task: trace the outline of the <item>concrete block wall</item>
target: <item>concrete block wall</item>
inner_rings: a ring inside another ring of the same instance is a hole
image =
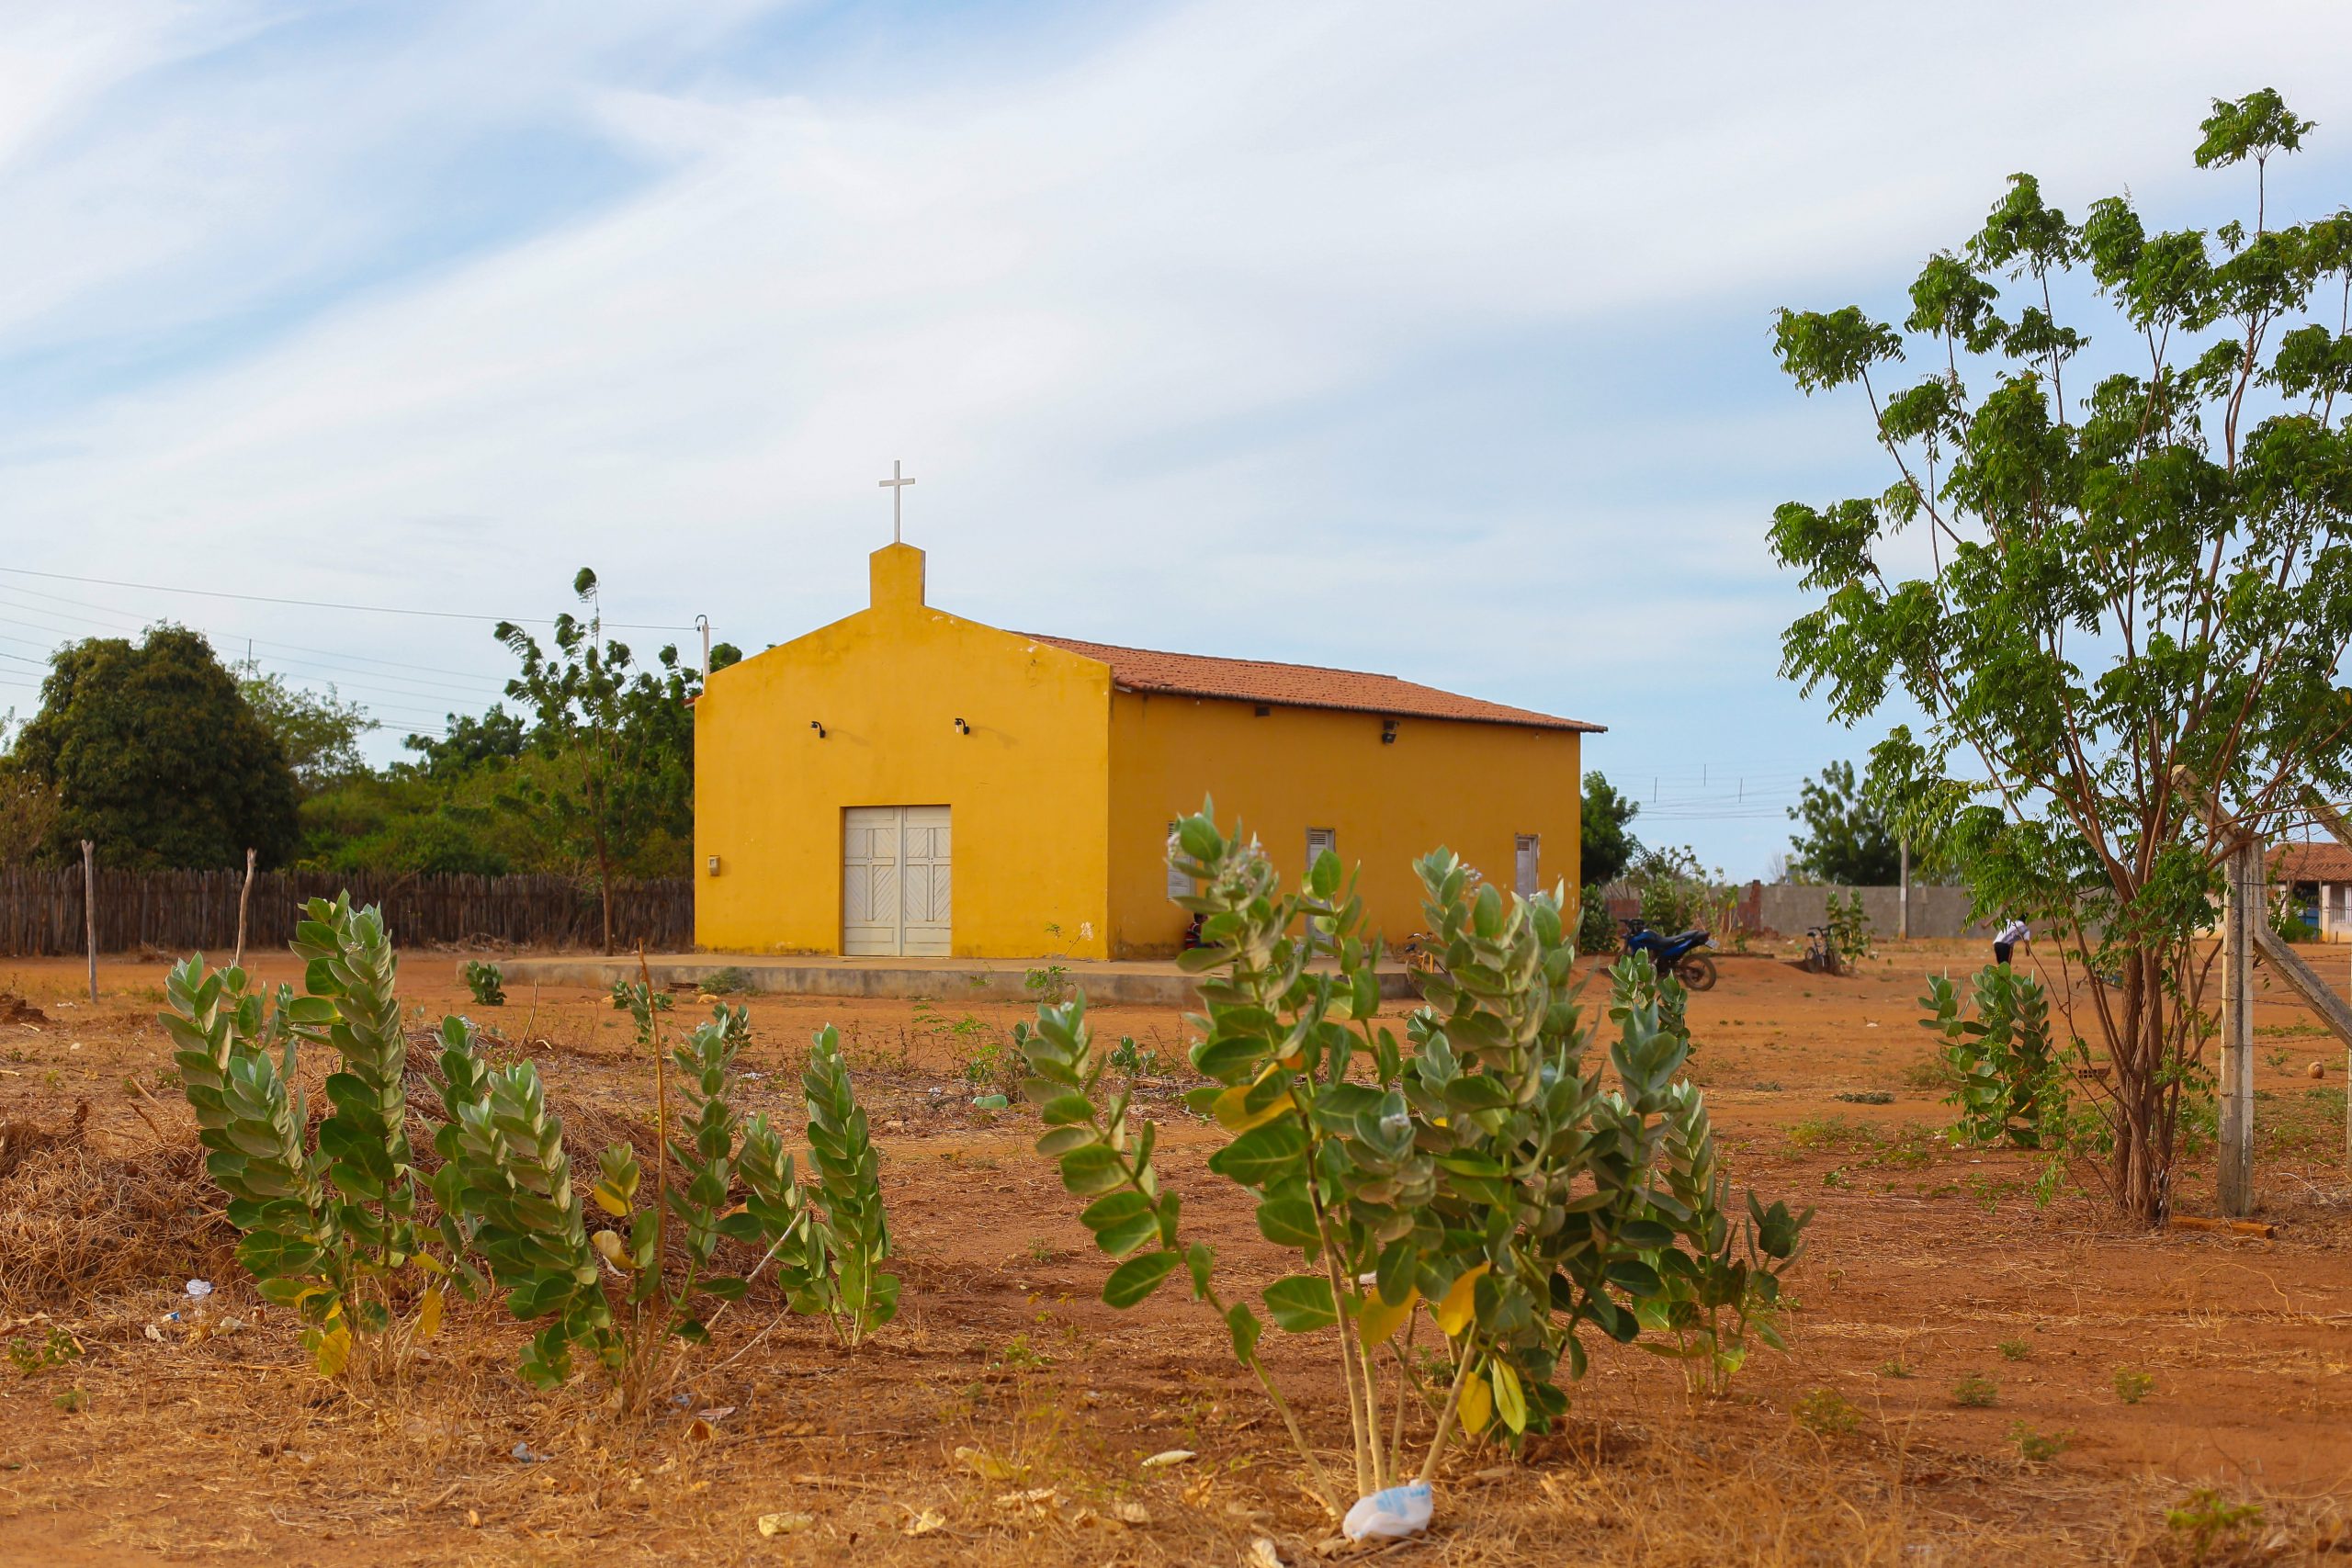
[[[1842,900],[1859,891],[1874,938],[1892,939],[1900,928],[1903,891],[1897,886],[1831,887],[1821,886],[1752,883],[1741,907],[1744,922],[1758,931],[1793,936],[1827,922],[1827,901],[1834,895]],[[1971,895],[1966,887],[1915,885],[1910,889],[1909,935],[1917,938],[1955,938],[1990,934],[1992,924],[1970,919]]]
[[[1736,915],[1736,927],[1752,932],[1800,937],[1809,928],[1826,924],[1827,901],[1834,893],[1841,901],[1853,892],[1860,892],[1874,939],[1893,939],[1899,929],[1902,890],[1894,886],[1848,887],[1751,882],[1742,891]],[[1971,893],[1963,886],[1914,885],[1911,890],[1909,933],[1914,938],[1989,937],[1996,923],[1970,919]],[[1616,884],[1605,896],[1612,919],[1630,918],[1639,911],[1639,897],[1628,884]]]

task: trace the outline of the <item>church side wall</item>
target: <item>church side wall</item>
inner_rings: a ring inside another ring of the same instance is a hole
[[[1106,956],[1109,670],[1096,662],[922,605],[918,559],[910,598],[888,599],[884,561],[876,560],[876,606],[718,672],[696,706],[696,942],[707,951],[835,953],[841,947],[843,814],[851,806],[946,806],[953,811],[953,953],[971,957]]]
[[[1213,795],[1219,824],[1229,829],[1237,816],[1261,841],[1289,886],[1304,874],[1308,829],[1331,828],[1342,863],[1360,868],[1372,926],[1397,942],[1424,925],[1412,861],[1442,843],[1508,891],[1513,884],[1515,835],[1540,835],[1540,886],[1564,881],[1575,897],[1579,843],[1580,735],[1574,732],[1416,718],[1400,719],[1394,743],[1383,745],[1381,716],[1274,706],[1261,718],[1250,703],[1116,691],[1112,697],[1110,894],[1113,956],[1160,956],[1177,950],[1190,916],[1170,901],[1163,850],[1169,824]]]

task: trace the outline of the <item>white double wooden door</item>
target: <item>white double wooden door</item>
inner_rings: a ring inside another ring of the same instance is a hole
[[[852,807],[845,810],[842,863],[842,953],[847,955],[949,955],[952,939],[952,851],[950,808],[944,806]]]

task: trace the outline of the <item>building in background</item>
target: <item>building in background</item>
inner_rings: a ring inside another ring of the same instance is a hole
[[[1582,736],[1600,727],[1442,692],[1381,674],[1135,649],[991,628],[927,604],[922,551],[899,543],[874,552],[867,608],[716,673],[696,704],[696,939],[708,951],[897,955],[1135,957],[1173,953],[1191,919],[1176,903],[1164,850],[1171,823],[1212,795],[1222,826],[1240,818],[1292,883],[1321,848],[1358,868],[1374,927],[1399,941],[1422,924],[1412,860],[1442,843],[1498,881],[1523,891],[1575,880],[1578,852]]]
[[[2268,877],[2273,892],[2287,913],[2301,919],[2321,941],[2352,942],[2352,848],[2332,841],[2277,844],[2268,851]]]

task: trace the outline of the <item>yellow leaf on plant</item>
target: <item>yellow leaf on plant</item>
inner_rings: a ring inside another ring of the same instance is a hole
[[[601,1256],[616,1269],[628,1271],[635,1267],[626,1253],[624,1243],[617,1233],[610,1231],[594,1233],[592,1244]]]
[[[1487,1380],[1474,1374],[1464,1383],[1458,1405],[1458,1412],[1464,1432],[1475,1435],[1484,1430],[1492,1417],[1492,1397]]]
[[[339,1375],[347,1365],[351,1345],[351,1337],[347,1327],[338,1323],[333,1328],[320,1333],[313,1350],[315,1367],[322,1375],[332,1377]]]
[[[1481,1263],[1459,1277],[1449,1290],[1442,1302],[1434,1308],[1436,1320],[1442,1331],[1451,1337],[1457,1336],[1471,1325],[1475,1311],[1475,1290],[1477,1280],[1488,1271],[1490,1265]]]
[[[420,1303],[415,1328],[415,1337],[420,1340],[431,1338],[440,1330],[444,1313],[444,1292],[437,1284],[425,1291]]]
[[[1385,1303],[1375,1291],[1365,1295],[1358,1319],[1360,1337],[1365,1347],[1376,1346],[1387,1340],[1407,1322],[1419,1298],[1418,1289],[1409,1289],[1404,1303],[1392,1306]]]
[[[1271,1103],[1255,1111],[1250,1111],[1245,1102],[1251,1086],[1235,1086],[1220,1093],[1211,1104],[1212,1115],[1220,1125],[1228,1131],[1238,1133],[1244,1132],[1274,1119],[1293,1110],[1294,1103],[1287,1093],[1278,1095]]]
[[[628,1212],[628,1199],[609,1183],[599,1180],[592,1190],[591,1197],[597,1206],[611,1215],[623,1218]]]
[[[1507,1426],[1515,1433],[1524,1432],[1527,1423],[1527,1411],[1523,1389],[1514,1368],[1498,1357],[1489,1359],[1488,1377],[1492,1384],[1496,1405]]]

